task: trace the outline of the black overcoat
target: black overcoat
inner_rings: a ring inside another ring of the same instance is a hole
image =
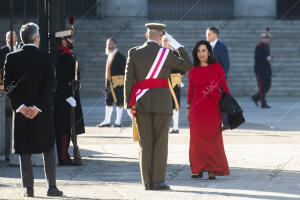
[[[263,75],[271,76],[272,74],[271,65],[270,63],[267,59],[268,56],[270,56],[270,48],[268,44],[262,43],[260,43],[256,46],[255,51],[255,60],[254,71],[255,73],[259,73]]]
[[[64,134],[70,134],[70,130],[71,128],[70,123],[70,119],[71,105],[65,100],[72,95],[72,88],[69,84],[70,81],[74,80],[75,74],[75,65],[76,59],[74,55],[66,53],[62,53],[62,51],[58,51],[58,55],[57,60],[55,67],[56,75],[56,89],[54,101],[54,108],[55,130],[57,135]],[[81,103],[80,98],[79,89],[76,89],[75,94],[75,99],[77,104],[75,108],[76,122],[76,134],[80,134],[85,132],[83,115]],[[80,71],[78,66],[78,79],[80,82]]]
[[[227,93],[223,93],[221,98],[220,101],[220,105],[221,111],[226,113],[228,117],[228,122],[230,129],[232,129],[236,128],[240,125],[245,122],[245,119],[243,115],[243,112],[240,106],[236,100],[230,95]]]
[[[53,87],[53,69],[50,65],[49,56],[34,46],[25,46],[18,51],[8,54],[5,66],[4,81],[5,89],[10,99],[13,110],[16,111],[23,103],[27,106],[35,106],[42,111],[33,119],[29,119],[25,117],[20,113],[15,113],[14,122],[14,149],[16,154],[31,153],[40,153],[49,151],[52,147],[55,141],[55,137],[53,117],[51,106],[51,102]]]
[[[6,55],[10,52],[10,48],[8,46],[4,46],[0,48],[0,77],[1,77],[0,79],[3,80],[3,74],[4,64],[6,59]]]

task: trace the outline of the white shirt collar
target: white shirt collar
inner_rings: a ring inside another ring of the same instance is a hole
[[[212,47],[212,50],[214,48],[218,40],[218,37],[215,41],[210,43]]]

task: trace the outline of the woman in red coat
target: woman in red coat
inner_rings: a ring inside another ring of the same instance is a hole
[[[210,180],[214,180],[216,175],[221,176],[229,175],[230,174],[227,160],[224,149],[221,125],[221,113],[219,105],[219,101],[221,97],[221,92],[219,91],[230,93],[227,86],[224,72],[220,64],[216,63],[210,43],[206,41],[202,40],[195,45],[193,52],[194,68],[189,73],[188,103],[187,108],[187,119],[189,120],[190,128],[190,148],[189,152],[190,164],[192,172],[192,178],[202,178],[203,174],[203,171],[207,171]]]

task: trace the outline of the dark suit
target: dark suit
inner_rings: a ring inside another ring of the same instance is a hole
[[[229,71],[230,66],[228,50],[226,46],[219,40],[218,40],[213,49],[214,55],[216,59],[216,61],[220,63],[225,73],[226,76],[226,78]]]
[[[113,80],[113,76],[120,76],[120,75],[124,76],[125,72],[126,58],[123,54],[118,51],[114,57],[112,62],[111,65],[111,75]],[[116,101],[117,106],[122,107],[123,107],[124,101],[124,94],[123,89],[124,91],[124,85],[120,86],[114,86],[114,91],[116,96],[117,102]],[[106,105],[108,106],[112,106],[114,102],[111,90],[109,81],[107,81],[106,84]]]
[[[213,49],[214,55],[216,59],[216,61],[220,63],[223,69],[225,74],[225,75],[226,80],[228,75],[230,65],[229,58],[228,50],[226,46],[219,40],[218,40],[215,45]],[[227,128],[228,124],[228,119],[226,114],[224,113],[222,113],[222,119],[223,127]]]
[[[13,110],[15,111],[23,104],[27,106],[35,106],[42,111],[33,119],[28,119],[19,112],[15,112],[14,125],[14,145],[15,153],[20,154],[23,185],[29,187],[33,185],[33,177],[31,163],[31,154],[36,153],[44,153],[46,175],[50,186],[55,186],[55,155],[53,147],[55,142],[55,138],[53,116],[51,106],[51,100],[53,88],[53,70],[50,66],[49,56],[41,51],[36,46],[24,46],[21,50],[8,54],[5,66],[4,83],[5,89],[10,99]]]
[[[10,48],[7,46],[3,46],[0,50],[0,86],[2,83],[3,79],[3,75],[4,73],[3,74],[5,59],[6,61],[6,55],[10,52]]]
[[[68,152],[69,144],[70,144],[71,130],[70,118],[71,114],[71,105],[65,100],[72,95],[72,87],[68,84],[74,79],[75,75],[75,65],[76,59],[73,54],[63,53],[62,50],[59,50],[57,60],[55,67],[56,71],[56,87],[54,107],[54,114],[56,137],[57,149],[58,157],[59,161],[69,160],[70,156]],[[81,134],[85,132],[84,122],[82,108],[80,99],[79,88],[75,89],[75,99],[77,104],[75,108],[76,125],[75,134]],[[77,73],[78,79],[80,82],[80,71],[78,65],[78,71]]]
[[[6,97],[5,102],[5,112],[6,110],[5,117],[5,146],[9,148],[5,148],[5,151],[6,159],[9,159],[10,150],[11,142],[11,138],[12,132],[11,128],[12,124],[12,111],[11,106],[8,99]],[[7,46],[3,46],[0,50],[0,85],[3,85],[4,66],[4,64],[6,59],[6,55],[10,52],[10,48]]]
[[[171,96],[169,88],[152,88],[144,94],[136,104],[136,116],[140,137],[139,143],[140,147],[140,163],[142,180],[144,184],[150,184],[154,182],[163,182],[165,179],[167,160],[168,150],[168,134],[171,116],[173,112]],[[150,69],[157,55],[160,48],[157,42],[149,41],[144,44],[144,45],[130,49],[128,55],[125,76],[125,85],[124,89],[125,99],[125,107],[129,108],[130,99],[134,84],[136,82],[144,80]],[[163,66],[157,78],[161,78],[165,79],[169,78],[170,72],[174,69],[182,71],[188,71],[193,67],[188,55],[184,48],[178,48],[179,57],[176,56],[170,51]]]

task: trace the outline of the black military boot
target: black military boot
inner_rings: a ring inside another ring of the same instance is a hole
[[[56,186],[50,186],[47,193],[47,196],[62,196],[63,194],[63,192],[59,190],[58,190]]]

